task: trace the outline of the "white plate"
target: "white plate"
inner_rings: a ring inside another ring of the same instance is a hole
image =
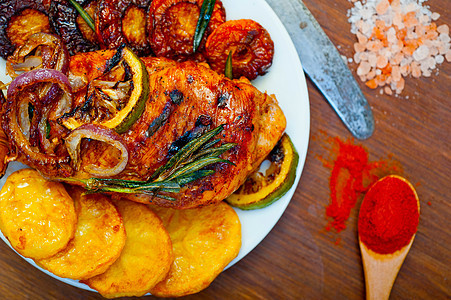
[[[266,91],[271,94],[275,94],[287,118],[287,127],[286,131],[289,135],[299,154],[299,161],[295,183],[285,196],[267,208],[251,211],[244,211],[236,209],[242,225],[242,245],[239,255],[226,267],[229,268],[243,258],[261,242],[272,229],[284,212],[296,188],[302,172],[306,156],[309,138],[310,114],[307,88],[304,75],[298,55],[292,42],[286,30],[276,15],[264,0],[222,0],[226,10],[227,20],[238,19],[252,19],[260,23],[270,33],[275,45],[275,53],[273,64],[265,76],[258,78],[252,82],[259,90]],[[40,268],[30,259],[25,258],[30,264],[51,276],[66,283],[83,289],[92,290],[85,285],[73,280],[58,277]],[[24,166],[18,163],[11,163],[6,174],[0,181],[2,187],[8,174]],[[0,71],[5,69],[5,61],[0,60]],[[9,81],[2,72],[0,79],[5,82]],[[4,237],[0,232],[0,237],[9,245]]]

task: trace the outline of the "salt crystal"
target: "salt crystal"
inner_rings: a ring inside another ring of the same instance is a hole
[[[433,46],[429,48],[430,50],[430,55],[435,56],[439,53],[438,48],[437,48]]]
[[[435,61],[434,57],[430,56],[426,59],[425,58],[425,62],[429,69],[435,69],[436,65],[436,61]]]
[[[357,51],[354,55],[354,60],[356,63],[360,63],[360,53],[358,52]]]
[[[376,75],[374,68],[373,70],[372,70],[367,74],[366,79],[369,80],[373,79]]]
[[[402,15],[400,13],[396,13],[394,17],[393,18],[393,25],[398,26],[398,28],[403,29],[399,27],[402,25],[403,27],[404,25],[402,21]]]
[[[368,40],[368,38],[359,32],[357,32],[356,37],[357,35],[358,42],[361,44],[366,44]]]
[[[363,61],[367,61],[368,59],[368,53],[366,52],[362,52],[360,55],[360,60]]]
[[[364,52],[366,48],[367,47],[363,44],[358,43],[354,43],[354,48],[355,52]]]
[[[445,55],[449,49],[450,48],[448,44],[448,47],[445,43],[441,43],[438,47],[439,53],[441,55]]]
[[[444,34],[449,35],[449,26],[445,24],[441,25],[437,27],[437,32],[441,34]]]
[[[377,57],[376,53],[369,53],[368,56],[368,61],[371,66],[372,67],[376,67],[377,61]]]
[[[431,72],[428,70],[424,70],[423,72],[422,70],[422,75],[425,77],[430,77],[431,76]]]
[[[416,78],[423,76],[427,77],[431,76],[434,69],[434,74],[438,73],[437,66],[445,61],[451,62],[451,42],[449,26],[445,24],[438,26],[431,22],[439,18],[440,14],[431,12],[429,7],[425,5],[426,0],[347,0],[354,3],[353,7],[349,10],[347,16],[351,26],[351,32],[357,35],[357,42],[354,46],[355,52],[353,59],[358,65],[357,74],[362,81],[374,80],[377,75],[377,86],[383,87],[378,92],[390,95],[396,92],[396,96],[401,93],[404,88],[405,82],[404,77],[410,75]],[[381,31],[383,38],[375,34],[375,28]],[[390,63],[391,68],[386,67]],[[352,58],[347,60],[351,62]]]
[[[431,19],[435,21],[439,19],[440,15],[439,13],[435,12],[431,14]]]
[[[413,54],[413,58],[417,61],[420,61],[424,59],[428,56],[429,52],[429,48],[427,46],[423,45],[422,45],[416,49]]]
[[[377,62],[376,64],[377,68],[383,69],[381,68],[383,68],[388,64],[388,60],[386,56],[382,55],[381,55],[377,57]]]
[[[377,6],[376,7],[376,12],[380,15],[382,15],[386,13],[390,5],[390,4],[388,0],[381,0]]]
[[[357,69],[357,75],[362,76],[368,74],[371,68],[371,66],[368,62],[362,61]]]
[[[409,2],[405,8],[405,13],[413,12],[417,10],[418,10],[419,7],[417,3],[413,2],[410,3]]]
[[[392,77],[394,81],[399,81],[401,79],[401,75],[400,68],[397,66],[393,66],[392,69]]]
[[[391,89],[389,88],[391,87],[386,86],[384,89],[385,93],[388,95],[392,95],[393,93]]]
[[[451,39],[449,35],[447,34],[441,34],[440,33],[439,38],[442,42],[446,43],[450,42]]]
[[[440,64],[444,62],[444,56],[442,55],[437,55],[436,57],[435,55],[435,60],[437,64]]]

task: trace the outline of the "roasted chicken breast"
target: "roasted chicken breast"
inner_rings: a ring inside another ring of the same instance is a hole
[[[201,206],[221,201],[237,189],[273,148],[284,132],[286,125],[286,119],[274,96],[259,91],[246,80],[231,80],[213,71],[206,65],[188,61],[180,63],[168,59],[151,57],[142,59],[149,75],[149,93],[144,110],[141,115],[128,130],[120,135],[123,142],[128,151],[128,161],[124,170],[113,177],[119,179],[146,181],[182,147],[193,138],[220,125],[224,126],[222,131],[216,138],[220,139],[219,145],[226,143],[235,143],[234,147],[222,154],[220,157],[234,164],[219,162],[207,167],[214,170],[214,173],[184,185],[178,193],[171,193],[172,201],[150,194],[125,194],[127,198],[134,201],[181,209]],[[73,96],[72,106],[83,106],[84,102],[89,101],[87,94],[89,83],[102,75],[110,58],[115,54],[113,50],[77,54],[71,58],[69,78],[73,89]],[[120,153],[105,143],[84,138],[80,154],[81,160],[79,167],[74,169],[71,179],[95,177],[86,170],[85,166],[94,164],[101,165],[115,164]],[[49,177],[55,176],[46,172],[46,165],[37,165],[38,170]],[[27,163],[27,157],[18,155],[18,160]]]

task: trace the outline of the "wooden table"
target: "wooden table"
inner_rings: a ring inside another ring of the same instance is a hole
[[[224,272],[204,292],[186,298],[196,299],[363,299],[365,295],[363,273],[357,239],[356,223],[357,209],[353,210],[347,224],[347,229],[338,234],[325,232],[325,208],[329,202],[329,192],[328,183],[330,172],[316,157],[324,151],[323,132],[332,137],[349,138],[350,134],[315,87],[308,82],[311,112],[311,138],[307,158],[301,179],[291,203],[274,229],[260,245],[236,265]],[[429,78],[406,79],[406,88],[400,97],[381,95],[361,84],[362,89],[373,109],[376,125],[374,135],[366,141],[355,141],[368,149],[370,160],[383,159],[390,155],[403,166],[403,173],[417,188],[421,204],[420,223],[415,241],[392,290],[392,299],[449,299],[451,295],[451,246],[450,221],[451,205],[449,201],[451,193],[451,125],[451,63],[440,64],[440,73]],[[101,299],[100,295],[72,287],[53,279],[32,267],[4,244],[0,242],[0,299]],[[352,56],[354,39],[345,14],[352,4],[344,0],[329,1],[305,0],[306,4],[343,55]],[[430,9],[441,14],[438,24],[451,24],[451,6],[448,0],[429,0]],[[355,74],[356,65],[350,64],[351,68]],[[339,245],[334,244],[337,238],[341,239]]]

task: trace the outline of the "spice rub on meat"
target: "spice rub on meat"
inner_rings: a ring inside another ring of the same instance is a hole
[[[167,163],[179,150],[191,140],[223,124],[223,129],[214,139],[221,140],[215,147],[228,143],[237,144],[220,156],[226,160],[234,164],[219,162],[206,167],[215,171],[214,173],[184,185],[179,192],[169,194],[173,199],[166,199],[150,194],[120,194],[131,200],[146,203],[154,203],[161,206],[177,208],[191,208],[219,202],[236,190],[245,180],[247,176],[259,165],[280,139],[286,127],[286,119],[275,98],[259,91],[247,81],[231,80],[211,70],[205,65],[189,61],[180,63],[168,59],[151,57],[142,59],[149,75],[149,93],[143,113],[126,132],[120,134],[120,138],[128,153],[128,160],[125,169],[110,178],[145,181],[149,180],[156,170]],[[73,98],[72,105],[82,105],[83,101],[88,101],[86,94],[88,83],[101,76],[106,64],[115,52],[111,50],[76,54],[71,58],[69,79],[73,88]],[[115,165],[121,152],[105,143],[88,139],[82,139],[80,155],[80,167],[75,169],[70,177],[75,180],[96,177],[86,172],[85,165]],[[38,170],[46,176],[46,168],[44,164]],[[27,164],[27,156],[17,158]]]

